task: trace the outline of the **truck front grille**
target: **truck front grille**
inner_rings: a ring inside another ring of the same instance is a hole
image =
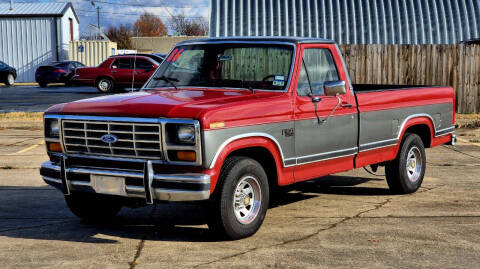
[[[129,157],[155,159],[163,159],[162,149],[161,128],[161,124],[143,123],[131,123],[119,122],[97,121],[67,120],[62,120],[63,144],[67,153],[79,153],[117,157]],[[106,135],[108,139],[114,137],[115,142],[109,143],[101,139]]]

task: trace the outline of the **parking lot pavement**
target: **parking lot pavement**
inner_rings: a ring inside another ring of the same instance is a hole
[[[480,147],[462,141],[456,148],[445,146],[427,150],[428,167],[422,188],[417,193],[409,195],[390,195],[383,176],[373,176],[360,169],[296,185],[274,202],[259,232],[252,237],[236,241],[215,241],[209,234],[204,220],[205,212],[199,204],[164,204],[138,209],[124,209],[116,220],[109,224],[91,225],[80,222],[67,209],[60,192],[44,184],[39,175],[39,164],[46,160],[41,129],[22,136],[21,130],[0,129],[0,259],[2,268],[180,268],[188,267],[213,268],[237,267],[352,268],[477,268],[480,261]],[[379,169],[378,174],[383,174],[383,169]]]
[[[37,86],[22,86],[8,87],[0,86],[0,112],[24,111],[25,112],[42,112],[52,105],[59,103],[67,102],[104,95],[99,93],[95,87],[76,87],[54,86],[50,86],[45,88],[41,88]]]

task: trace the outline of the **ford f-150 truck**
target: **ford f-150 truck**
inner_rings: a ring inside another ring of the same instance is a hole
[[[454,90],[450,87],[439,87],[388,85],[352,85],[339,49],[332,41],[323,39],[278,37],[274,38],[215,38],[185,41],[176,45],[154,74],[139,92],[106,96],[55,105],[45,112],[46,147],[50,160],[43,164],[40,172],[45,182],[63,191],[68,206],[75,215],[86,220],[99,220],[114,216],[122,206],[146,205],[162,201],[206,201],[209,228],[219,234],[234,239],[250,236],[258,230],[264,220],[272,191],[276,187],[319,178],[323,176],[366,166],[385,166],[387,184],[392,192],[403,194],[415,192],[421,185],[426,169],[425,149],[457,141],[454,134]]]

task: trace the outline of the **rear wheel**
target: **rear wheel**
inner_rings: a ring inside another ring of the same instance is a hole
[[[400,149],[397,158],[386,165],[386,177],[390,190],[395,193],[402,194],[412,193],[418,190],[423,181],[426,167],[426,156],[423,143],[420,137],[415,134],[407,133],[405,135]]]
[[[114,217],[121,209],[122,205],[119,201],[112,197],[94,195],[90,194],[72,193],[72,194],[65,196],[65,198],[67,205],[73,214],[74,214],[81,219],[87,222],[102,222],[110,219]]]
[[[115,87],[115,85],[112,79],[108,78],[101,78],[97,80],[96,86],[99,92],[106,93],[110,93],[114,91]]]
[[[231,157],[226,160],[220,176],[216,191],[210,200],[209,221],[209,227],[216,235],[233,239],[238,239],[247,237],[253,235],[260,227],[266,215],[269,201],[269,191],[267,175],[261,165],[256,161],[252,159],[244,157]]]
[[[9,73],[6,78],[5,84],[8,86],[13,86],[15,81],[14,75],[10,73]]]
[[[39,87],[43,88],[47,87],[47,83],[45,82],[39,82],[38,85],[39,83]]]

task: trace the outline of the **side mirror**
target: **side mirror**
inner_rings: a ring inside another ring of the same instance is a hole
[[[345,81],[339,80],[337,81],[328,81],[324,83],[324,91],[326,96],[334,96],[346,94],[346,86]]]

